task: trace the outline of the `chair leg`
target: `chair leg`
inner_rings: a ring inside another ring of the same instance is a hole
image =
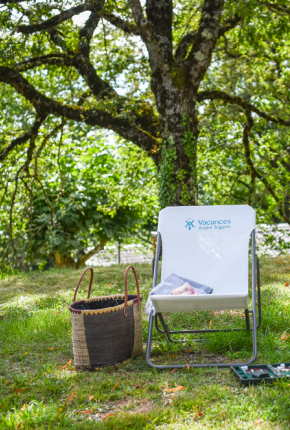
[[[256,255],[257,263],[257,281],[258,299],[258,308],[259,322],[257,326],[257,330],[260,327],[262,320],[261,300],[260,282],[260,273],[259,260],[257,256]]]
[[[150,360],[151,351],[152,337],[153,330],[154,320],[153,310],[152,310],[149,317],[149,325],[147,342],[146,355],[146,361],[149,367],[161,369],[182,368],[187,368],[188,366],[193,368],[204,367],[224,367],[239,366],[248,365],[254,363],[257,357],[257,332],[256,321],[254,321],[255,326],[253,332],[253,356],[250,361],[239,363],[234,362],[224,363],[219,363],[197,364],[183,364],[161,365],[157,365],[153,364]]]
[[[246,327],[249,332],[251,330],[250,327],[249,311],[248,309],[247,309],[245,309],[245,315]]]
[[[165,333],[166,333],[166,335],[169,341],[172,342],[171,336],[170,336],[168,328],[165,322],[161,313],[158,313],[158,318],[159,316],[160,321]]]

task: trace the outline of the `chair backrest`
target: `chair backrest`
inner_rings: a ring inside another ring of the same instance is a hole
[[[250,235],[255,227],[255,212],[251,207],[244,205],[229,205],[225,206],[194,206],[168,207],[162,210],[159,215],[158,230],[161,234],[162,240],[162,265],[161,278],[162,282],[171,272],[183,276],[213,288],[213,294],[242,293],[248,293],[248,277],[249,243]]]

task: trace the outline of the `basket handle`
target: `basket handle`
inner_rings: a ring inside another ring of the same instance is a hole
[[[87,267],[82,274],[75,290],[74,295],[73,302],[77,301],[76,300],[76,297],[78,289],[83,279],[86,272],[90,270],[90,282],[88,292],[88,300],[90,297],[91,289],[93,281],[93,274],[94,276],[93,268],[91,267]]]
[[[125,295],[124,314],[126,318],[127,316],[127,305],[128,299],[127,282],[127,278],[130,267],[131,268],[134,274],[137,288],[138,301],[137,304],[137,309],[139,309],[140,303],[140,294],[139,283],[136,271],[134,267],[130,265],[126,268],[124,276],[125,291]]]

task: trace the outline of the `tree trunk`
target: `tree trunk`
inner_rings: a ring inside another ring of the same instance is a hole
[[[159,175],[159,183],[160,201],[161,207],[184,205],[198,205],[197,158],[197,141],[199,133],[198,123],[195,111],[195,103],[186,99],[183,89],[176,88],[173,84],[169,91],[162,85],[161,89],[156,90],[157,95],[156,99],[160,116],[162,128],[162,136],[163,140],[161,149]]]
[[[91,251],[84,255],[79,258],[76,263],[76,269],[80,268],[80,267],[84,266],[85,262],[90,258],[100,251],[104,249],[105,246],[109,239],[108,238],[105,238],[101,239],[99,244]]]
[[[104,239],[100,239],[100,243],[91,251],[83,255],[75,262],[75,260],[69,255],[64,255],[66,256],[61,255],[59,251],[56,252],[54,256],[55,260],[55,264],[54,262],[56,268],[74,268],[78,269],[85,265],[86,261],[94,255],[101,250],[103,250],[105,246],[109,239],[107,238],[102,238]]]
[[[62,255],[61,255],[59,251],[57,251],[54,257],[55,257],[55,267],[58,268],[75,268],[75,262],[73,258],[69,255],[64,256]]]

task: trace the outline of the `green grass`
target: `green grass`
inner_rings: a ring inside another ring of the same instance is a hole
[[[73,363],[63,368],[73,358],[70,319],[68,304],[72,302],[73,292],[82,270],[52,270],[44,273],[21,274],[2,277],[0,287],[0,429],[195,429],[290,429],[290,414],[289,381],[281,381],[271,386],[262,385],[248,388],[241,387],[229,369],[186,369],[171,373],[167,370],[161,371],[150,369],[146,364],[144,355],[121,366],[112,366],[96,372],[74,370]],[[258,363],[290,362],[290,341],[280,339],[283,332],[290,329],[290,291],[284,284],[290,280],[290,260],[287,256],[273,259],[261,259],[263,323],[258,333]],[[191,335],[186,343],[170,344],[154,330],[153,360],[157,363],[171,363],[175,361],[186,363],[219,360],[245,360],[252,355],[251,335],[246,332],[208,335],[206,343],[190,344]],[[187,327],[206,328],[212,320],[212,327],[244,327],[243,311],[232,312],[203,312],[192,314],[169,314],[164,317],[169,327]],[[123,277],[125,266],[113,266],[106,268],[96,268],[92,296],[123,292]],[[151,288],[151,266],[144,264],[136,266],[140,282],[144,303]],[[77,298],[87,297],[87,278],[81,287]],[[173,388],[176,384],[186,387],[176,393],[166,393],[165,388]],[[147,320],[143,315],[143,334],[144,346],[147,335]],[[129,285],[130,292],[135,291],[132,275]],[[92,414],[78,414],[89,409]],[[109,413],[114,414],[103,420]]]

